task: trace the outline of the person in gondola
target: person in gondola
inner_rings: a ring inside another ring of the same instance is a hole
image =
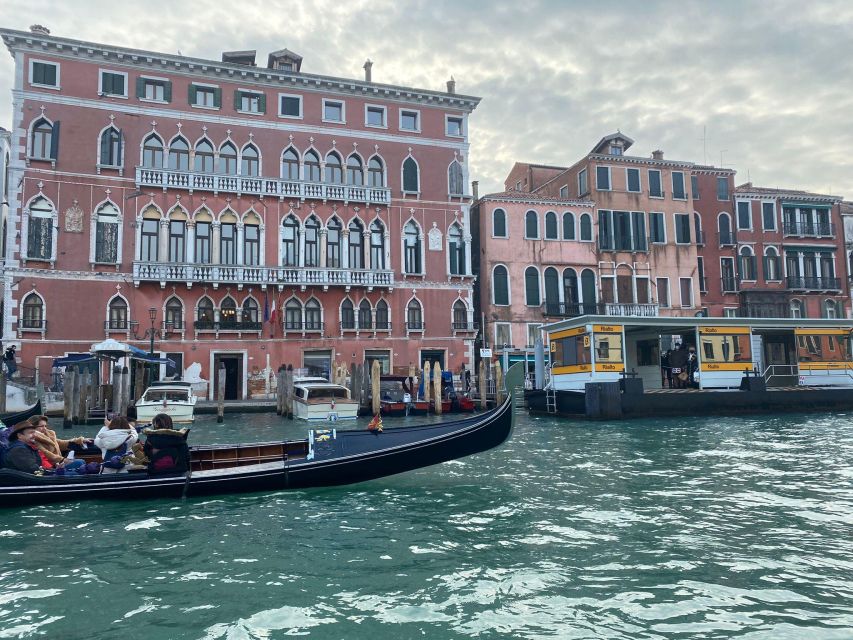
[[[121,459],[130,452],[132,446],[137,442],[138,435],[124,416],[116,416],[111,419],[108,425],[106,425],[99,431],[94,440],[94,445],[101,449],[103,458],[102,473],[111,474],[127,472],[126,465]]]
[[[189,467],[189,453],[186,441],[188,430],[175,430],[172,419],[169,415],[160,413],[154,416],[151,428],[145,429],[143,433],[146,437],[144,448],[144,454],[149,459],[148,470],[149,474],[186,473]]]
[[[9,447],[4,456],[4,467],[10,469],[38,475],[44,474],[46,468],[45,464],[51,465],[42,455],[36,443],[35,435],[36,431],[35,427],[26,420],[13,426],[9,432]]]
[[[59,439],[55,431],[49,429],[49,419],[41,414],[30,418],[29,423],[36,429],[35,438],[38,447],[42,453],[53,465],[64,468],[66,471],[82,469],[86,464],[83,460],[68,458],[73,445],[81,447],[92,440],[88,440],[81,436],[71,439]]]

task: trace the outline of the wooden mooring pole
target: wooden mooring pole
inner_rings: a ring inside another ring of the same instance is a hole
[[[218,371],[217,388],[217,423],[224,423],[224,401],[226,377],[226,370],[224,362],[220,362],[220,366]]]
[[[73,390],[75,374],[74,369],[66,366],[63,381],[63,428],[70,429],[73,423]]]

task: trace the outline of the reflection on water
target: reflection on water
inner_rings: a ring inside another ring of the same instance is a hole
[[[5,556],[0,578],[0,638],[45,634],[63,638],[114,638],[143,628],[145,638],[261,639],[300,635],[316,638],[767,638],[850,638],[853,625],[853,541],[853,423],[847,415],[830,415],[580,423],[523,417],[508,445],[479,456],[352,487],[167,502],[95,502],[0,511],[0,548]],[[308,425],[267,414],[228,417],[224,426],[205,416],[194,425],[191,440],[198,443],[303,438]]]

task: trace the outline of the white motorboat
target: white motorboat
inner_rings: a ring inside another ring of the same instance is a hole
[[[185,423],[194,421],[194,408],[197,398],[192,392],[191,383],[179,381],[160,381],[154,383],[146,390],[141,399],[137,400],[136,405],[138,423],[143,424],[151,421],[156,414],[163,413],[169,415],[175,423]]]
[[[321,377],[301,377],[294,380],[294,399],[293,407],[294,417],[311,421],[333,421],[349,419],[355,419],[358,415],[358,402],[351,400],[349,389],[343,386],[332,383]]]

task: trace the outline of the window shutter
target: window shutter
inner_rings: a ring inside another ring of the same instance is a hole
[[[196,104],[197,98],[197,88],[194,84],[190,84],[189,87],[188,100],[190,105]]]
[[[118,130],[118,137],[119,141],[118,148],[118,155],[115,160],[116,166],[123,167],[123,161],[124,143],[123,132],[120,130]]]
[[[172,82],[167,80],[164,84],[164,100],[167,102],[171,102],[172,98]]]
[[[138,77],[136,83],[136,90],[137,98],[145,98],[145,81],[143,77]]]
[[[260,94],[259,97],[259,109],[260,113],[265,113],[266,111],[266,95],[264,94]]]
[[[107,73],[100,73],[101,87],[100,91],[104,94],[108,94],[112,93],[112,78],[111,74]]]
[[[222,98],[222,92],[221,88],[217,87],[214,90],[214,106],[220,109]]]
[[[241,106],[241,98],[242,92],[238,90],[234,90],[234,109],[236,110],[240,110]]]
[[[100,153],[99,164],[104,165],[109,164],[110,140],[110,135],[111,129],[108,129],[103,132],[101,136]]]
[[[56,120],[53,124],[53,128],[52,132],[51,141],[50,158],[55,162],[58,158],[58,151],[60,131],[60,122]]]

